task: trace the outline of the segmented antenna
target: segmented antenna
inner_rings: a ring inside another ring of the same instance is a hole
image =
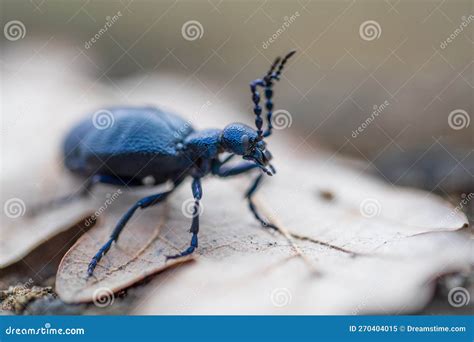
[[[277,57],[266,74],[263,79],[256,79],[250,83],[250,87],[252,95],[252,100],[254,104],[254,112],[256,116],[255,122],[259,139],[272,135],[272,117],[274,104],[272,100],[273,94],[273,80],[280,80],[280,76],[288,59],[292,57],[297,51],[293,50],[286,55],[283,59]],[[263,122],[261,117],[262,109],[260,105],[260,95],[257,88],[259,86],[264,88],[265,101],[266,99],[265,105],[267,112],[266,117],[268,126],[264,133],[262,130]]]
[[[263,80],[259,79],[258,79],[256,80],[255,80],[250,83],[250,87],[252,95],[252,100],[254,104],[254,108],[253,109],[254,113],[256,116],[255,120],[255,124],[257,128],[257,133],[259,138],[261,138],[263,134],[262,128],[263,124],[263,121],[261,117],[262,108],[259,104],[260,100],[260,95],[257,89],[257,86],[262,86],[262,88],[265,84]]]

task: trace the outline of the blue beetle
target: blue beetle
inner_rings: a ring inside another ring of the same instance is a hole
[[[288,60],[296,51],[291,51],[283,59],[277,58],[265,76],[250,83],[255,119],[256,130],[241,123],[231,123],[222,130],[218,129],[194,130],[188,122],[175,114],[152,107],[118,107],[105,110],[114,119],[113,125],[105,129],[98,129],[92,120],[87,119],[75,126],[67,136],[64,145],[64,155],[65,165],[68,170],[85,178],[87,183],[82,190],[68,199],[76,198],[88,194],[93,185],[100,183],[128,186],[143,186],[145,179],[152,179],[155,185],[170,181],[175,185],[171,190],[142,198],[129,208],[119,221],[107,241],[92,258],[87,270],[89,277],[93,274],[95,267],[119,236],[124,227],[137,209],[144,209],[162,202],[179,186],[186,177],[191,176],[194,201],[193,216],[190,231],[192,235],[190,246],[181,253],[166,257],[169,259],[182,257],[191,254],[198,246],[199,218],[199,207],[202,194],[201,179],[209,174],[225,177],[241,174],[259,167],[263,172],[258,175],[246,193],[250,209],[255,217],[263,226],[276,229],[273,225],[266,222],[258,213],[251,199],[261,181],[263,174],[272,175],[276,172],[270,163],[271,155],[267,149],[264,139],[272,134],[273,82],[280,79],[281,73]],[[258,87],[263,88],[268,126],[264,132]],[[245,161],[234,166],[225,165],[234,155],[241,155]],[[223,161],[218,157],[225,152],[230,154]]]

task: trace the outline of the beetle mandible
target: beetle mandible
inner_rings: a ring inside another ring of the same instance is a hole
[[[107,109],[113,115],[114,123],[111,127],[102,130],[96,129],[91,119],[86,119],[73,128],[66,138],[64,145],[64,158],[66,168],[72,172],[86,178],[85,186],[77,194],[67,197],[69,200],[87,195],[94,185],[100,183],[127,186],[144,186],[144,179],[153,178],[156,185],[170,181],[174,184],[171,190],[145,197],[141,199],[128,209],[116,225],[108,240],[92,258],[88,266],[87,272],[90,277],[100,260],[117,240],[122,230],[138,208],[144,209],[162,202],[179,186],[186,177],[192,176],[192,192],[194,200],[193,215],[190,230],[192,237],[189,247],[179,254],[167,256],[167,260],[192,254],[198,246],[199,218],[199,207],[202,194],[201,179],[208,174],[224,177],[234,176],[258,168],[263,171],[255,179],[245,194],[250,209],[257,220],[265,227],[276,229],[274,225],[266,222],[258,212],[252,200],[264,174],[273,175],[276,169],[270,164],[271,156],[264,140],[272,134],[273,88],[274,82],[279,80],[284,67],[288,60],[297,51],[291,51],[283,58],[277,58],[263,78],[254,80],[250,84],[255,120],[256,130],[242,123],[233,123],[226,126],[223,130],[217,129],[194,130],[187,121],[172,113],[151,107],[118,107]],[[260,102],[259,87],[264,90],[267,128],[263,131],[262,109]],[[246,160],[234,166],[224,165],[236,154]],[[219,158],[222,153],[230,153],[223,161]]]

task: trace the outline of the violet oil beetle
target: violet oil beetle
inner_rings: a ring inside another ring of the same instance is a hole
[[[192,177],[192,192],[194,199],[193,215],[190,230],[192,235],[189,247],[180,253],[166,257],[169,259],[182,257],[193,253],[198,246],[199,218],[199,208],[202,195],[201,179],[209,174],[221,177],[229,177],[245,173],[254,169],[261,170],[246,193],[249,207],[254,216],[264,227],[277,229],[271,224],[266,222],[258,212],[251,199],[265,174],[271,176],[276,172],[270,161],[272,157],[266,146],[265,139],[272,134],[273,89],[274,81],[278,81],[286,63],[296,51],[291,51],[283,58],[277,58],[263,78],[254,80],[250,84],[256,130],[242,123],[231,123],[223,129],[215,129],[195,130],[187,121],[175,114],[152,107],[114,107],[106,110],[113,115],[114,124],[106,129],[97,129],[90,118],[86,119],[73,128],[67,136],[63,147],[65,166],[69,171],[86,179],[84,187],[76,194],[63,198],[69,200],[87,195],[94,184],[103,183],[131,187],[144,185],[144,179],[153,179],[155,185],[171,181],[174,185],[171,190],[142,198],[127,210],[116,225],[109,238],[93,257],[88,266],[87,272],[90,277],[97,265],[118,238],[121,232],[137,209],[144,209],[164,201],[188,176]],[[267,127],[263,130],[262,107],[260,103],[260,88],[264,92]],[[245,160],[231,167],[226,163],[236,155],[241,156]],[[223,153],[229,154],[226,158],[222,158]]]

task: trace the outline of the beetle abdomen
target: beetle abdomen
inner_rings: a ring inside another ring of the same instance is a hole
[[[176,171],[183,170],[189,162],[180,152],[177,145],[194,130],[188,122],[176,115],[153,107],[118,107],[100,111],[109,118],[108,125],[102,127],[92,118],[86,119],[73,128],[66,138],[64,146],[65,160],[66,167],[72,171],[87,176],[98,173],[114,174],[121,177],[128,177],[141,178],[152,174],[158,182],[163,182],[176,176]]]

